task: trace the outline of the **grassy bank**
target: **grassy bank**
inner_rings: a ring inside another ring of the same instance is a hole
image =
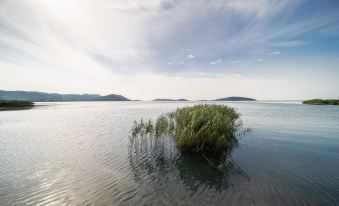
[[[311,99],[313,100],[309,100],[303,101],[303,104],[320,105],[339,105],[339,99],[329,99],[325,100],[321,99]]]
[[[34,106],[34,102],[29,101],[13,100],[0,100],[0,108],[3,109],[7,109],[24,108],[29,108]]]

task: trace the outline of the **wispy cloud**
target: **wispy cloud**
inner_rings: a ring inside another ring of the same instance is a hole
[[[256,70],[255,74],[260,73],[265,67],[256,68],[250,63],[263,61],[263,57],[280,55],[279,59],[288,56],[291,49],[298,48],[293,54],[294,58],[306,56],[310,51],[321,57],[325,51],[338,52],[339,20],[339,1],[330,0],[325,3],[315,0],[252,0],[207,1],[203,0],[188,1],[166,0],[145,1],[133,0],[35,0],[1,0],[0,5],[0,67],[3,73],[0,77],[0,82],[8,82],[9,75],[13,82],[19,82],[16,75],[25,70],[26,78],[36,82],[43,82],[44,88],[48,87],[48,79],[52,77],[58,79],[51,88],[59,87],[57,83],[68,80],[70,76],[77,76],[79,85],[86,85],[90,80],[95,85],[94,79],[103,79],[106,88],[118,88],[115,82],[126,75],[134,75],[138,73],[150,73],[160,75],[170,75],[186,73],[207,73],[211,75],[227,73],[244,73]],[[306,4],[308,9],[308,13],[302,12]],[[318,50],[317,47],[323,43],[324,47]],[[297,63],[301,65],[306,65],[305,61]],[[265,57],[265,64],[269,62]],[[328,65],[329,69],[335,65]]]
[[[244,76],[240,74],[234,74],[233,76],[236,78],[243,78]]]
[[[240,60],[234,60],[229,63],[231,64],[237,64],[241,62]]]
[[[217,59],[217,60],[209,62],[210,65],[215,65],[221,63],[221,59]]]
[[[269,55],[279,55],[283,52],[279,51],[272,51],[274,52],[270,52]]]
[[[165,70],[167,62],[181,62],[183,54],[188,51],[195,52],[202,61],[212,58],[216,55],[222,56],[224,60],[232,61],[232,53],[236,52],[241,55],[247,55],[257,51],[302,46],[307,44],[297,36],[318,29],[323,33],[338,27],[336,10],[327,11],[325,15],[318,15],[317,8],[312,8],[315,12],[307,18],[298,15],[298,9],[305,3],[301,0],[272,1],[262,0],[257,0],[249,2],[244,0],[233,1],[177,1],[173,0],[157,1],[117,0],[113,2],[108,0],[99,0],[94,2],[90,0],[51,0],[47,1],[39,0],[26,1],[20,0],[15,2],[8,0],[1,1],[0,14],[1,19],[0,42],[13,49],[17,54],[10,54],[2,55],[3,59],[9,59],[16,55],[26,56],[26,58],[46,61],[62,55],[68,51],[71,55],[82,55],[90,61],[96,61],[98,66],[102,66],[114,72],[122,72],[128,70],[123,68],[149,68],[160,71]],[[195,64],[181,69],[198,69]],[[52,62],[44,62],[58,67],[57,60]],[[193,59],[196,55],[190,54],[186,58]],[[222,63],[215,61],[211,61],[211,65]],[[271,55],[278,55],[278,50]],[[210,25],[206,30],[206,24]]]

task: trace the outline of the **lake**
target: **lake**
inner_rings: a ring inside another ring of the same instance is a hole
[[[129,133],[134,120],[155,118],[162,113],[171,111],[178,107],[193,105],[199,102],[74,102],[40,103],[34,109],[13,111],[0,111],[0,206],[11,205],[235,205],[239,206],[288,205],[297,205],[334,206],[339,205],[339,106],[329,106],[303,105],[298,102],[280,102],[213,102],[220,104],[225,104],[235,108],[241,113],[244,126],[252,129],[252,133],[242,138],[239,147],[234,149],[229,157],[225,158],[226,171],[222,173],[215,172],[201,156],[175,153],[171,150],[167,151],[166,159],[155,159],[148,161],[150,156],[137,154],[129,151]]]

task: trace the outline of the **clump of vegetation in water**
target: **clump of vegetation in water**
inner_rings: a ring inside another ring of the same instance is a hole
[[[220,154],[233,148],[238,145],[238,137],[242,136],[249,132],[249,129],[241,130],[242,124],[239,113],[233,108],[223,105],[208,105],[196,105],[192,107],[188,107],[180,108],[172,112],[161,115],[154,124],[150,119],[147,123],[140,119],[140,122],[135,121],[132,130],[132,142],[138,135],[142,136],[142,140],[146,142],[145,136],[153,137],[158,139],[164,135],[169,135],[173,137],[175,145],[180,151],[196,153],[215,153]]]
[[[240,119],[240,114],[230,107],[222,105],[195,105],[197,106],[178,109],[175,113],[176,131],[176,141],[178,148],[183,151],[196,152],[204,152],[221,153],[228,149],[232,148],[238,144],[238,140],[237,137],[244,134],[247,130],[242,132],[240,130],[242,123]]]
[[[160,159],[164,160],[169,156],[178,152],[195,154],[199,153],[207,163],[221,173],[225,172],[226,167],[224,163],[218,163],[212,160],[217,156],[222,157],[228,156],[232,149],[238,145],[238,138],[251,131],[248,129],[243,129],[239,113],[233,108],[223,105],[206,105],[196,105],[192,107],[187,107],[176,109],[175,111],[160,115],[155,122],[149,120],[145,122],[142,118],[139,122],[135,121],[131,131],[130,142],[130,151],[138,156],[151,155],[150,161],[154,161],[154,159]]]
[[[303,101],[303,104],[320,105],[339,105],[339,99],[329,99],[325,100],[321,99],[311,99],[313,100],[309,100]]]
[[[0,100],[0,108],[23,108],[28,107],[26,108],[32,107],[34,106],[34,102],[29,101],[15,100]]]

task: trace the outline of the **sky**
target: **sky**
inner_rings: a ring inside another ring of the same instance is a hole
[[[157,0],[0,0],[0,89],[68,93],[77,93],[120,94],[131,99],[149,100],[159,98],[213,99],[230,96],[242,96],[265,100],[299,100],[315,98],[339,98],[339,0]]]

